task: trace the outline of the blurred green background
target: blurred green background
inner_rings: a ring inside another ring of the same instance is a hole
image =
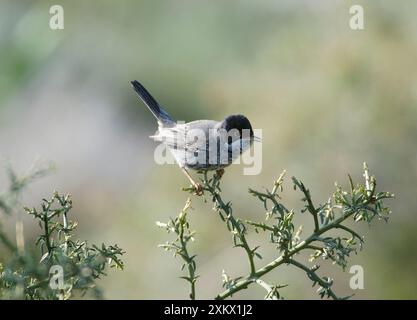
[[[390,202],[393,212],[389,224],[375,221],[370,227],[364,224],[358,228],[366,234],[365,250],[352,258],[351,264],[361,264],[365,272],[365,289],[355,291],[355,298],[417,298],[417,183],[417,1],[407,1],[205,1],[180,0],[176,1],[2,1],[0,5],[0,158],[9,160],[18,171],[25,171],[37,157],[54,162],[58,169],[56,173],[33,184],[24,197],[25,205],[36,205],[55,190],[73,195],[75,206],[73,219],[80,221],[78,235],[92,242],[116,243],[125,249],[125,272],[111,271],[109,277],[101,281],[106,298],[123,299],[187,298],[188,284],[180,278],[179,262],[156,246],[170,238],[154,224],[176,215],[183,206],[188,195],[180,189],[188,183],[179,169],[172,165],[160,166],[153,162],[154,143],[148,137],[157,129],[154,119],[132,90],[129,81],[138,78],[176,119],[188,121],[203,118],[219,120],[230,114],[244,113],[255,127],[263,129],[263,170],[258,176],[243,176],[241,166],[231,166],[223,178],[223,196],[234,204],[234,213],[245,219],[263,219],[262,206],[247,194],[247,188],[268,187],[284,168],[308,184],[317,202],[326,201],[333,191],[335,181],[345,184],[348,171],[356,180],[361,179],[362,162],[366,160],[377,179],[379,189],[394,192],[397,198]],[[194,197],[190,221],[198,236],[191,250],[198,253],[198,298],[213,298],[221,289],[221,273],[224,268],[231,277],[246,274],[248,267],[241,251],[232,248],[230,236],[225,227],[207,204]],[[285,298],[318,298],[304,273],[285,267],[268,275],[266,279],[273,283],[291,285],[281,291]],[[341,295],[352,293],[348,286],[350,275],[325,262],[321,272],[336,278],[335,291]],[[354,31],[349,28],[349,7],[361,3],[365,11],[365,31]],[[64,5],[65,30],[51,30],[49,8],[54,4]],[[286,183],[286,198],[288,207],[300,208],[299,196]],[[29,217],[24,219],[27,246],[39,229]],[[263,289],[254,286],[234,298],[263,298]],[[257,266],[263,265],[277,254],[268,243],[260,248],[264,258]],[[248,239],[253,243],[262,242],[262,237],[251,232]],[[13,236],[14,220],[2,220]],[[0,190],[7,185],[3,169],[0,174]]]

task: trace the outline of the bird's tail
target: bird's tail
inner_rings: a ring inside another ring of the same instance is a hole
[[[136,80],[130,82],[134,89],[141,99],[149,109],[158,121],[159,125],[163,126],[168,127],[174,124],[175,122],[144,87]]]

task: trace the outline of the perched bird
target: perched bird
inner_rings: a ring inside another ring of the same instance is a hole
[[[131,82],[134,89],[144,103],[156,118],[158,123],[158,130],[154,135],[150,137],[156,141],[163,142],[173,155],[176,161],[195,189],[197,196],[203,193],[203,187],[195,181],[188,172],[189,169],[200,171],[211,170],[217,170],[218,175],[222,175],[224,171],[223,169],[229,165],[246,150],[250,148],[251,144],[259,139],[254,136],[251,124],[245,116],[241,115],[231,115],[227,117],[222,121],[206,120],[198,120],[186,123],[180,123],[171,118],[169,115],[143,86],[136,80]]]

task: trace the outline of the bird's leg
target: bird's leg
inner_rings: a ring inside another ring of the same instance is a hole
[[[183,172],[187,177],[195,189],[196,192],[195,193],[196,195],[201,196],[203,193],[203,187],[198,183],[194,181],[194,180],[185,168],[181,168]]]
[[[218,169],[220,170],[216,170],[216,174],[219,180],[221,179],[225,171],[224,169]]]

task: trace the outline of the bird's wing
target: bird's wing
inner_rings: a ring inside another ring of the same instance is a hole
[[[160,129],[156,135],[152,136],[155,140],[163,142],[170,148],[183,150],[187,152],[191,152],[206,151],[206,144],[200,142],[191,135],[187,133],[189,132],[180,128],[174,127],[176,128]]]
[[[168,128],[160,128],[158,132],[153,138],[158,141],[163,141],[171,148],[175,148],[183,150],[187,152],[204,152],[208,150],[209,141],[212,137],[211,129],[214,129],[217,122],[209,120],[199,120],[183,124],[177,124],[176,126]]]

